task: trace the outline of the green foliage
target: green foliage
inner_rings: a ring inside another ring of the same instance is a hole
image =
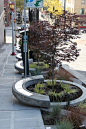
[[[86,99],[85,98],[84,103],[86,103]]]
[[[48,80],[47,83],[48,86],[53,86],[52,81],[50,80]],[[54,85],[56,85],[56,79],[54,79]]]
[[[43,71],[39,68],[36,68],[36,70],[31,72],[32,76],[39,75],[41,75],[41,71]]]
[[[45,88],[44,90],[45,85],[43,83],[41,84],[39,83],[35,85],[34,91],[37,93],[44,94],[45,92]]]
[[[50,115],[50,116],[54,121],[58,121],[56,120],[60,117],[61,107],[58,105],[54,106],[53,107],[53,108],[49,115]]]
[[[84,109],[82,110],[86,110],[86,101],[85,103],[81,103],[79,104],[79,108]]]
[[[77,89],[71,89],[70,84],[66,84],[60,83],[61,87],[64,89],[64,93],[67,94],[76,93],[77,91]]]
[[[21,9],[20,10],[20,11],[24,10],[24,0],[16,0],[16,7]]]
[[[32,68],[36,68],[36,63],[33,63],[29,64],[29,67]]]
[[[56,92],[51,90],[51,91],[48,92],[48,95],[56,99],[57,101],[58,99],[58,93],[56,93]],[[54,99],[53,98],[53,100],[54,100]]]
[[[56,125],[57,129],[58,129],[58,125],[59,125],[59,129],[73,129],[74,128],[71,122],[65,119],[64,118],[61,122],[60,120],[60,123],[57,123],[57,127]]]
[[[39,62],[39,64],[37,63],[33,63],[29,64],[29,67],[32,68],[36,68],[36,71],[32,72],[33,77],[34,76],[37,75],[41,75],[42,69],[45,68],[49,68],[49,65],[42,62]]]
[[[19,44],[21,47],[21,40],[19,40]]]
[[[44,68],[49,68],[49,64],[44,63]]]
[[[41,62],[40,61],[38,65],[38,63],[33,63],[29,64],[29,67],[32,68],[39,68],[37,69],[49,68],[49,65]]]
[[[58,105],[54,106],[53,106],[51,111],[50,112],[45,114],[44,116],[45,120],[51,121],[49,122],[52,124],[56,124],[59,119],[60,121],[60,117],[61,113],[60,115],[61,111],[61,107]]]

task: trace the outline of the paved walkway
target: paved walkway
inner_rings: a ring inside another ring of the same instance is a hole
[[[39,108],[30,107],[22,104],[13,96],[12,91],[12,85],[17,81],[21,79],[21,75],[18,74],[14,68],[14,64],[15,64],[17,60],[16,60],[15,56],[11,56],[11,49],[12,45],[10,44],[6,44],[1,48],[0,49],[0,129],[45,129],[44,126],[41,115],[40,110]]]

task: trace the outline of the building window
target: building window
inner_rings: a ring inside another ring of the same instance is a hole
[[[81,0],[81,4],[85,4],[85,0]]]
[[[83,7],[80,11],[80,14],[84,14],[84,9]]]

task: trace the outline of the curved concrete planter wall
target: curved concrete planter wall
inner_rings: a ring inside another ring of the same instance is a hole
[[[39,76],[31,76],[30,78],[26,78],[21,80],[16,83],[15,84],[12,89],[12,91],[14,95],[17,99],[23,103],[35,106],[43,107],[47,107],[48,108],[49,106],[58,105],[64,106],[67,105],[67,102],[58,102],[50,103],[49,96],[39,94],[35,93],[32,92],[27,90],[26,88],[30,85],[34,84],[40,81],[40,82],[44,82],[42,81],[46,82],[48,80],[44,80],[43,76],[41,75],[37,75]],[[78,98],[74,100],[70,101],[70,105],[77,105],[81,102],[83,102],[86,98],[86,88],[81,85],[78,84],[73,82],[65,81],[61,80],[57,80],[57,82],[61,82],[71,84],[80,88],[81,89],[82,89],[83,94]]]
[[[21,53],[19,53],[16,55],[16,59],[21,60],[22,60],[22,58]]]
[[[12,88],[12,91],[15,97],[21,102],[25,104],[34,106],[45,107],[49,107],[50,105],[50,103],[49,96],[39,94],[31,92],[26,89],[29,85],[35,84],[39,82],[43,82],[44,81],[44,77],[41,75],[37,75],[39,76],[32,76],[29,78],[25,78],[21,80],[16,83],[15,84]]]
[[[21,49],[18,47],[17,46],[16,51],[19,53],[21,53]]]
[[[14,66],[17,71],[19,71],[19,73],[24,73],[23,61],[18,61]],[[33,72],[37,69],[33,68],[29,68],[30,73],[31,72]],[[33,61],[33,59],[29,59],[29,63],[32,63]]]

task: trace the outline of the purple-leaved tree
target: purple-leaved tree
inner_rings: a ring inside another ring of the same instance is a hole
[[[55,18],[55,23],[52,25],[46,21],[41,21],[37,22],[29,28],[28,39],[29,45],[29,49],[33,49],[35,53],[43,59],[45,60],[43,61],[50,63],[52,67],[52,79],[53,89],[52,89],[54,92],[54,69],[58,62],[60,63],[62,61],[75,61],[79,55],[79,51],[81,51],[77,49],[77,43],[72,41],[71,39],[76,36],[73,36],[71,33],[73,32],[70,32],[72,25],[76,23],[73,23],[77,21],[77,17],[74,13],[74,15],[69,14],[71,13],[66,13],[68,14],[59,15],[56,20]],[[69,20],[72,19],[72,21]],[[73,29],[75,29],[74,27]]]

